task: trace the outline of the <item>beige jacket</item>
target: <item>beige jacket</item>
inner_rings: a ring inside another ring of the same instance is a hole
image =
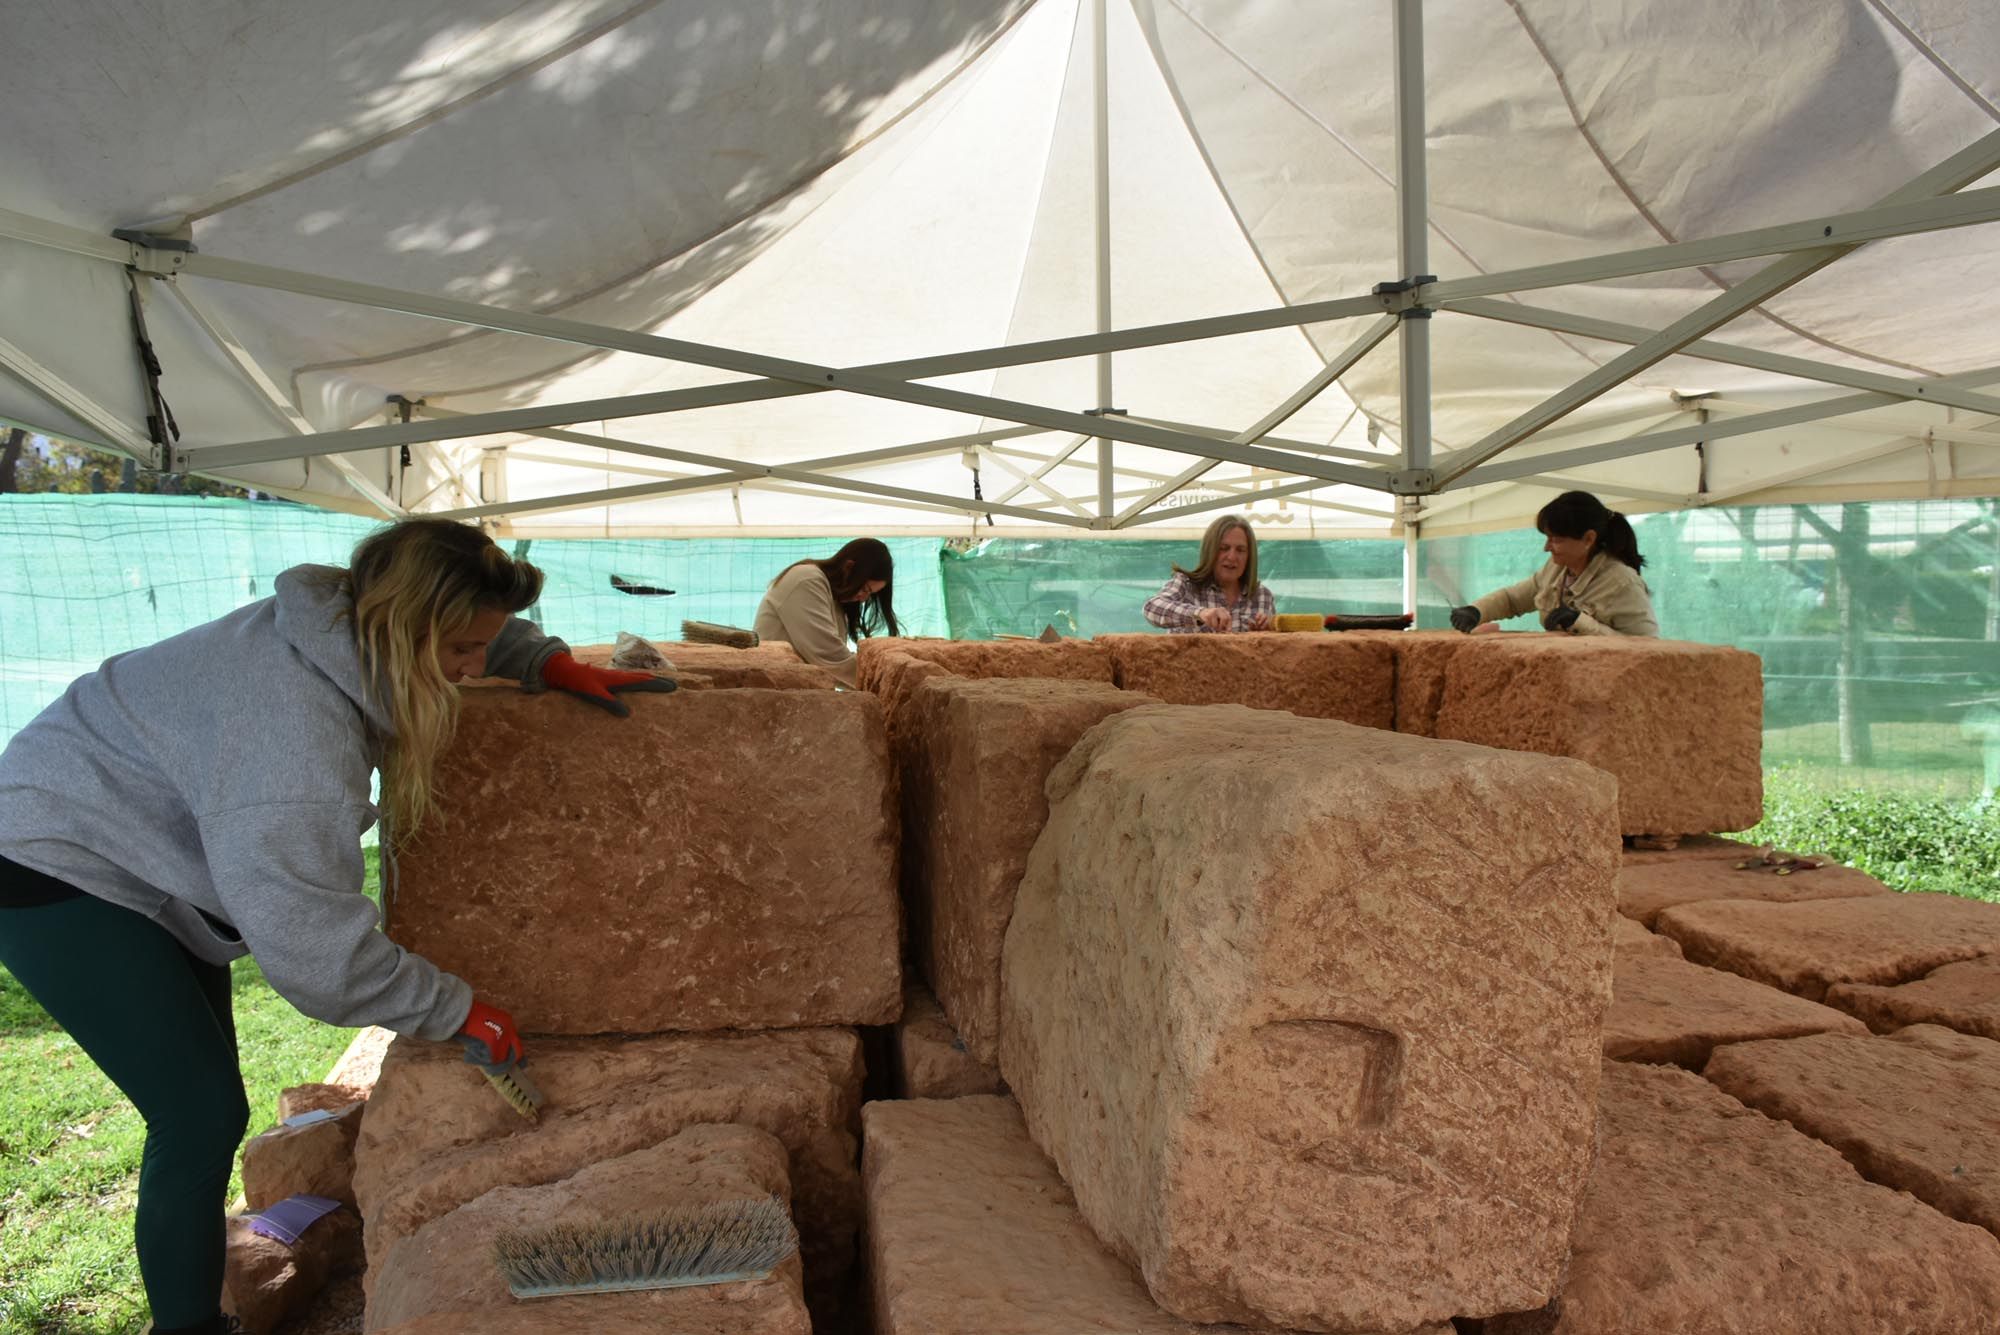
[[[1566,602],[1580,612],[1572,630],[1575,634],[1656,637],[1660,634],[1647,586],[1635,569],[1601,551],[1593,557],[1572,585]],[[1473,605],[1480,611],[1482,622],[1497,622],[1532,611],[1539,619],[1562,603],[1561,590],[1562,568],[1551,560],[1530,578],[1476,600]]]
[[[847,621],[824,573],[816,565],[806,564],[788,569],[777,578],[760,602],[752,628],[762,640],[788,642],[806,663],[825,666],[849,689],[855,685],[856,656],[848,641]]]

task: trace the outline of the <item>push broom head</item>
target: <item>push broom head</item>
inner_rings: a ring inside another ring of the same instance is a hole
[[[760,642],[760,637],[753,631],[735,627],[685,619],[681,625],[682,637],[685,642],[712,644],[738,648],[756,648]]]
[[[608,1222],[552,1225],[540,1229],[502,1234],[495,1242],[495,1257],[515,1298],[660,1289],[762,1279],[797,1249],[797,1239],[787,1207],[774,1197],[757,1200],[725,1201]]]

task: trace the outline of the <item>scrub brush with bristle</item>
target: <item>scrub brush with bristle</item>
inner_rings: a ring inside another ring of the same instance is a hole
[[[760,637],[756,632],[736,627],[685,619],[681,625],[682,637],[685,642],[711,644],[737,648],[754,648],[760,645]]]
[[[598,1223],[550,1225],[539,1229],[501,1234],[495,1241],[495,1257],[514,1297],[523,1298],[673,1288],[763,1279],[797,1249],[797,1239],[787,1207],[774,1197],[677,1208],[659,1214]]]

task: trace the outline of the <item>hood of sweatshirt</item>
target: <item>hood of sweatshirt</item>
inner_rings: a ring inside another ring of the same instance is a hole
[[[394,734],[385,691],[372,688],[361,658],[352,618],[352,600],[345,585],[345,569],[329,566],[303,565],[284,570],[274,582],[274,610],[277,632],[307,661],[359,707],[371,730],[382,739]]]

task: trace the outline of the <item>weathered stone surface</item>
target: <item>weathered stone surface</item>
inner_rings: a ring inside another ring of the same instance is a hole
[[[904,1099],[949,1099],[969,1095],[997,1094],[1005,1088],[996,1070],[971,1054],[930,991],[915,982],[906,983],[903,1012],[894,1029],[897,1097]]]
[[[703,685],[713,689],[742,689],[835,690],[836,680],[821,667],[804,663],[789,644],[773,643],[749,649],[666,640],[652,641],[675,667],[669,675],[684,679],[701,678]],[[615,644],[573,646],[571,652],[577,661],[601,667],[610,666]]]
[[[354,1146],[365,1104],[352,1101],[330,1117],[298,1125],[280,1124],[246,1141],[242,1155],[242,1180],[244,1199],[251,1210],[261,1210],[292,1195],[307,1194],[339,1200],[350,1206],[356,1204],[352,1186]]]
[[[358,1265],[354,1270],[334,1276],[314,1296],[300,1312],[281,1323],[274,1330],[273,1335],[363,1335],[365,1303],[362,1275]]]
[[[1895,984],[1921,977],[1941,965],[2000,951],[2000,905],[1940,894],[1910,893],[1791,903],[1721,900],[1690,903],[1662,911],[1655,920],[1656,929],[1678,940],[1688,960],[1727,970],[1816,1001],[1824,1000],[1827,987],[1839,983]]]
[[[819,1029],[756,1033],[530,1041],[529,1071],[548,1099],[537,1125],[514,1113],[452,1046],[402,1039],[391,1049],[369,1102],[356,1148],[355,1190],[363,1213],[371,1268],[397,1240],[496,1187],[541,1185],[559,1180],[597,1162],[658,1143],[697,1122],[732,1122],[764,1129],[785,1145],[810,1297],[816,1307],[836,1292],[852,1260],[860,1207],[855,1143],[862,1076],[860,1041],[852,1030]]]
[[[1673,641],[1554,635],[1497,634],[1464,637],[1469,647],[1449,655],[1435,736],[1495,747],[1577,758],[1614,775],[1623,833],[1681,834],[1747,829],[1762,819],[1761,729],[1762,687],[1760,659],[1741,650]]]
[[[438,765],[437,783],[449,820],[420,834],[403,854],[388,927],[395,940],[466,980],[530,1032],[572,1034],[887,1023],[900,1005],[895,811],[880,705],[856,692],[734,690],[628,697],[633,716],[622,720],[559,695],[503,690],[465,690],[457,740]]]
[[[1674,848],[1669,849],[1628,846],[1621,852],[1622,865],[1629,867],[1694,860],[1720,859],[1739,860],[1758,855],[1758,846],[1741,840],[1712,835],[1696,835],[1682,836]]]
[[[1650,931],[1632,919],[1620,915],[1613,921],[1613,936],[1615,951],[1620,955],[1637,952],[1662,955],[1677,959],[1682,957],[1679,945],[1671,938]]]
[[[391,1031],[375,1025],[358,1031],[326,1077],[326,1082],[366,1090],[371,1089],[388,1048],[397,1036]]]
[[[1291,635],[1272,632],[1222,635],[1115,634],[1096,638],[1109,652],[1118,686],[1151,695],[1167,703],[1191,705],[1236,704],[1384,729],[1393,727],[1395,699],[1394,652],[1381,640],[1345,634]]]
[[[1106,1250],[1082,1219],[1062,1179],[1029,1138],[1017,1107],[1007,1098],[978,1096],[947,1100],[876,1102],[865,1105],[864,1179],[868,1212],[869,1273],[876,1335],[1078,1335],[1082,1332],[1116,1332],[1120,1335],[1225,1335],[1242,1327],[1193,1325],[1159,1309],[1131,1267]]]
[[[1832,1149],[1748,1109],[1696,1076],[1673,1068],[1607,1061],[1601,1093],[1601,1142],[1554,1326],[1538,1314],[1487,1321],[1487,1335],[1554,1329],[1557,1335],[1625,1335],[1638,1332],[1725,1332],[1740,1335],[1953,1335],[1992,1331],[2000,1304],[2000,1244],[1980,1230],[1945,1218],[1909,1197],[1866,1182]]]
[[[1888,1036],[1828,1034],[1790,1040],[1749,1043],[1718,1050],[1703,1070],[1704,1077],[1735,1098],[1836,1148],[1869,1180],[1911,1194],[1949,1216],[2000,1233],[2000,1042],[1921,1024]]]
[[[277,1115],[280,1122],[300,1115],[320,1111],[335,1113],[364,1101],[367,1091],[350,1085],[316,1082],[288,1087],[280,1092],[277,1105]]]
[[[1112,714],[1155,700],[1098,683],[1040,679],[978,679],[950,676],[925,681],[909,696],[904,712],[906,745],[902,778],[905,878],[914,953],[946,1014],[978,1061],[991,1067],[998,1059],[1001,951],[1017,885],[1049,810],[1044,788],[1049,773],[1089,728]]]
[[[985,641],[879,637],[863,641],[857,647],[857,684],[864,690],[875,690],[874,677],[884,657],[898,652],[938,664],[955,675],[970,677],[1044,677],[1112,683],[1111,659],[1100,645],[1086,640],[1066,639],[1050,643],[1033,640]]]
[[[361,1230],[359,1218],[350,1210],[343,1209],[322,1217],[303,1233],[294,1247],[252,1231],[247,1216],[233,1215],[226,1220],[226,1248],[223,1311],[238,1317],[247,1332],[264,1335],[305,1310],[330,1276],[358,1268],[361,1261]]]
[[[1394,728],[1398,731],[1420,736],[1435,737],[1438,711],[1442,705],[1449,662],[1459,652],[1474,648],[1469,637],[1454,631],[1415,631],[1393,632],[1373,631],[1369,632],[1341,632],[1343,638],[1374,640],[1390,648],[1394,665]]]
[[[958,676],[940,663],[898,651],[877,654],[872,661],[871,690],[882,703],[886,729],[899,775],[908,766],[910,725],[908,721],[912,697],[925,681],[935,678],[954,678]]]
[[[1866,1026],[1841,1012],[1719,970],[1702,967],[1659,952],[1621,951],[1616,961],[1613,1002],[1604,1020],[1603,1055],[1611,1059],[1672,1064],[1698,1070],[1718,1045],[1825,1032],[1863,1033]]]
[[[1619,912],[1651,928],[1662,911],[1680,904],[1718,899],[1790,902],[1896,894],[1894,890],[1861,870],[1835,864],[1780,876],[1768,868],[1736,870],[1736,860],[1714,857],[1691,857],[1682,860],[1623,866],[1619,876]]]
[[[1050,817],[1023,880],[1005,945],[1001,1066],[1037,1142],[1055,1159],[1087,1220],[1114,1251],[1138,1264],[1156,1301],[1187,1320],[1248,1321],[1322,1329],[1389,1328],[1540,1305],[1555,1289],[1590,1158],[1601,1018],[1609,998],[1616,834],[1614,793],[1586,766],[1234,706],[1150,706],[1117,714],[1090,731],[1049,777]]]
[[[1837,984],[1827,989],[1826,1003],[1859,1018],[1877,1033],[1886,1033],[1909,1025],[1934,1024],[1993,1040],[2000,1040],[2000,955],[1991,955],[1943,966],[1912,982],[1891,986]]]
[[[559,1181],[541,1186],[496,1188],[397,1241],[382,1257],[367,1305],[367,1330],[389,1329],[428,1316],[482,1317],[466,1327],[484,1332],[698,1331],[732,1335],[811,1335],[795,1255],[764,1280],[634,1293],[609,1293],[515,1300],[491,1252],[499,1235],[567,1224],[585,1226],[642,1218],[676,1208],[789,1196],[785,1148],[767,1133],[743,1125],[694,1125],[656,1145],[595,1164]]]

